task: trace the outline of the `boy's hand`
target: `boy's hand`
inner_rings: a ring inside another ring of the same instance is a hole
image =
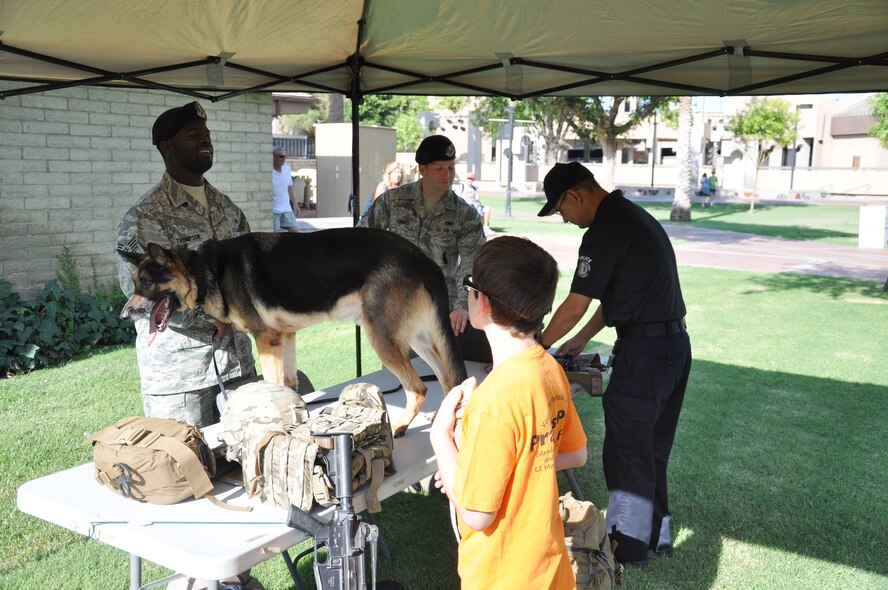
[[[432,435],[446,433],[451,437],[453,432],[457,419],[461,417],[464,404],[467,402],[476,385],[476,378],[470,377],[462,383],[451,390],[442,402],[437,412],[432,425],[431,431]]]

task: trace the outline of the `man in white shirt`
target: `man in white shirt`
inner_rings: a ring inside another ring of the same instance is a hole
[[[288,231],[298,233],[296,218],[300,211],[292,180],[291,168],[285,164],[287,156],[286,149],[280,146],[273,146],[273,169],[272,173],[274,232]]]

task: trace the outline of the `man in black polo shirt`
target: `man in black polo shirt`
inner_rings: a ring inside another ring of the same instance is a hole
[[[616,557],[622,563],[641,566],[647,562],[649,549],[660,556],[671,556],[672,547],[667,491],[667,467],[691,366],[691,348],[684,322],[685,311],[673,248],[662,226],[646,211],[624,197],[620,191],[607,192],[598,185],[590,171],[577,162],[556,164],[543,180],[547,202],[538,215],[560,214],[564,220],[585,229],[570,293],[559,306],[540,339],[545,348],[566,335],[583,318],[594,298],[601,304],[579,332],[559,347],[558,355],[576,356],[605,325],[615,326],[618,338],[613,349],[614,360],[608,387],[604,393],[605,436],[602,455],[605,478],[610,495],[606,519],[608,530],[618,542]]]

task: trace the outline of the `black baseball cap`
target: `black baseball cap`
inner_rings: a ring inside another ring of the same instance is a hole
[[[195,120],[199,120],[206,121],[207,117],[205,111],[201,105],[195,101],[182,106],[170,109],[161,114],[154,123],[152,130],[152,144],[156,146],[161,141],[168,140],[187,124]]]
[[[547,201],[537,215],[541,217],[550,215],[564,193],[587,180],[594,179],[594,176],[590,170],[577,161],[567,163],[556,163],[545,177],[543,186]]]
[[[421,165],[426,165],[433,162],[455,160],[456,154],[454,145],[448,138],[442,135],[432,135],[427,137],[422,141],[417,150],[415,156],[415,161]]]

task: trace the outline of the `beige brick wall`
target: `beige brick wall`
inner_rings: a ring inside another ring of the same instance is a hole
[[[25,297],[29,297],[57,274],[57,257],[67,244],[79,265],[82,284],[90,290],[95,282],[104,286],[116,280],[116,260],[114,252],[118,224],[125,210],[162,177],[163,162],[150,140],[152,123],[162,111],[191,101],[187,96],[155,91],[96,88],[73,88],[51,92],[13,97],[0,101],[0,278],[7,280]],[[207,112],[215,150],[215,163],[205,178],[233,199],[244,211],[254,231],[271,231],[270,162],[272,102],[270,95],[247,95],[216,103],[200,101]],[[2,89],[17,87],[12,83],[0,82]]]

